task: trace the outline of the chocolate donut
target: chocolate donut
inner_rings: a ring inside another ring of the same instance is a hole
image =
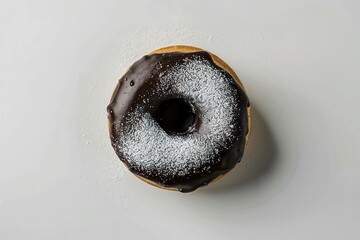
[[[231,68],[224,62],[216,56],[202,49],[186,46],[174,46],[157,50],[145,56],[133,64],[119,81],[107,108],[111,143],[117,155],[130,171],[143,180],[158,187],[185,192],[189,192],[206,185],[228,172],[240,161],[247,143],[251,124],[251,114],[249,100],[239,79]]]

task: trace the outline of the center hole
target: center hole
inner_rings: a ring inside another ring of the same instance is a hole
[[[195,113],[191,105],[184,100],[175,98],[171,99],[165,101],[160,104],[157,114],[157,118],[160,125],[166,132],[171,133],[184,133],[190,129],[193,125],[195,121]]]

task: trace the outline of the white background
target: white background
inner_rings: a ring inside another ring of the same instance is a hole
[[[216,1],[154,0],[150,1],[90,0],[73,1],[37,0],[2,0],[0,7],[0,239],[209,239],[360,239],[360,109],[360,1],[290,1],[280,0]],[[157,48],[175,44],[187,44],[204,48],[218,55],[231,65],[243,81],[254,108],[253,132],[249,147],[240,165],[220,181],[208,187],[189,194],[161,190],[145,184],[126,171],[110,146],[107,130],[106,107],[117,81],[127,66],[145,54]]]

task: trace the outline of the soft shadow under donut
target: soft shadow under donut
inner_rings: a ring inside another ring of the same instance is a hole
[[[277,163],[277,159],[278,147],[272,132],[262,115],[258,111],[252,104],[252,126],[249,144],[241,161],[235,168],[218,181],[201,190],[204,193],[211,193],[234,190],[259,183],[265,176],[271,173]]]

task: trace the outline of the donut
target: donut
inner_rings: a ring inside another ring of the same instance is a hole
[[[161,188],[183,192],[190,192],[215,181],[235,167],[243,155],[245,146],[249,139],[251,124],[251,110],[250,103],[243,86],[236,74],[227,64],[214,54],[199,48],[188,46],[171,46],[156,50],[136,61],[120,79],[114,91],[107,109],[108,115],[109,133],[112,146],[119,158],[131,172],[141,179],[150,184]]]

